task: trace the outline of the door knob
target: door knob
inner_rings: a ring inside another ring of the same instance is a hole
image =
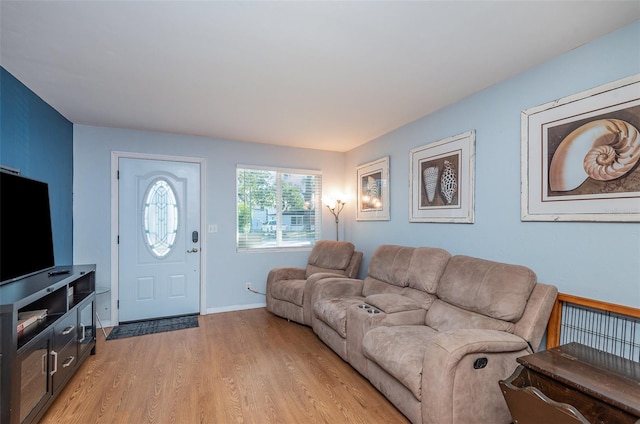
[[[187,253],[194,253],[198,252],[198,249],[197,248],[193,248],[189,250],[187,250]]]

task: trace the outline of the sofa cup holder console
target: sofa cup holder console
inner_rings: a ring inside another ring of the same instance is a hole
[[[357,306],[359,309],[366,310],[366,312],[373,315],[374,314],[379,314],[381,311],[370,306],[371,305],[365,304],[361,304]]]

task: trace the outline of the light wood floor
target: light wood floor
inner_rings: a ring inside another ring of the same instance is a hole
[[[264,308],[200,316],[197,328],[109,341],[98,331],[97,353],[84,363],[43,417],[40,424],[93,423],[113,424],[174,423],[186,424],[269,423],[297,424],[312,423],[408,423],[405,417],[399,412],[365,379],[321,342],[311,329],[274,316]]]

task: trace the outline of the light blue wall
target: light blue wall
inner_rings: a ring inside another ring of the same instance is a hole
[[[206,238],[206,247],[202,253],[206,272],[206,309],[210,312],[231,310],[265,305],[265,297],[246,291],[245,282],[249,282],[261,292],[265,292],[266,278],[270,269],[277,266],[305,266],[309,251],[295,252],[236,253],[236,164],[319,170],[323,172],[323,193],[342,189],[344,164],[344,153],[338,153],[223,140],[191,136],[75,125],[74,130],[74,263],[89,262],[97,264],[97,284],[108,285],[118,276],[111,276],[111,151],[178,156],[184,156],[205,159],[206,181],[205,203],[207,224],[216,224],[219,232],[211,234],[201,231]],[[322,238],[331,239],[335,238],[335,225],[329,214],[323,214]],[[98,301],[98,311],[108,322],[110,318],[109,295],[100,295]]]
[[[364,271],[375,248],[383,243],[442,247],[455,254],[465,254],[529,266],[537,272],[540,280],[557,285],[563,292],[640,307],[640,225],[620,223],[556,223],[520,221],[520,111],[640,72],[640,21],[379,138],[346,154],[305,150],[178,135],[73,125],[2,69],[2,127],[0,133],[0,163],[24,170],[25,175],[50,182],[58,191],[52,195],[57,262],[70,263],[73,243],[73,263],[98,263],[98,283],[107,284],[111,281],[110,197],[111,193],[110,155],[112,150],[204,158],[207,166],[206,222],[217,224],[220,232],[207,236],[207,310],[212,311],[237,309],[262,304],[265,299],[243,289],[246,280],[263,292],[267,271],[274,266],[302,266],[308,253],[239,254],[235,252],[235,165],[239,163],[317,169],[324,171],[324,193],[345,189],[355,194],[355,166],[387,155],[391,156],[391,222],[356,222],[353,203],[347,205],[341,217],[341,237],[353,241],[365,254]],[[408,223],[409,149],[470,130],[476,129],[476,169],[475,224]],[[334,224],[329,213],[323,215],[323,238],[334,238]],[[110,314],[108,295],[97,300],[100,314],[108,320]],[[71,180],[73,176],[73,242],[71,236]],[[473,64],[469,65],[469,77],[473,78]],[[73,159],[70,151],[73,137]]]
[[[73,126],[70,122],[2,67],[0,69],[0,164],[20,170],[22,175],[48,183],[51,207],[55,261],[57,265],[72,264],[72,237],[73,225],[71,212],[72,208],[73,150]]]
[[[391,220],[387,222],[355,222],[353,207],[345,211],[351,214],[345,227],[346,237],[365,253],[365,270],[372,252],[381,243],[442,247],[454,254],[463,254],[529,266],[536,272],[540,281],[556,285],[563,292],[632,306],[640,307],[640,225],[636,223],[520,222],[520,115],[521,111],[640,72],[640,21],[631,25],[423,118],[349,152],[346,158],[346,180],[351,193],[355,193],[355,166],[386,155],[390,155],[390,186]],[[475,224],[408,223],[409,172],[409,149],[475,129],[476,135]],[[473,78],[473,63],[468,68],[468,78]]]

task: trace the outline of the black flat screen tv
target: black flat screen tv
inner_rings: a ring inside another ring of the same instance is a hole
[[[31,275],[53,268],[55,266],[48,184],[43,182],[10,173],[0,171],[0,286]]]

